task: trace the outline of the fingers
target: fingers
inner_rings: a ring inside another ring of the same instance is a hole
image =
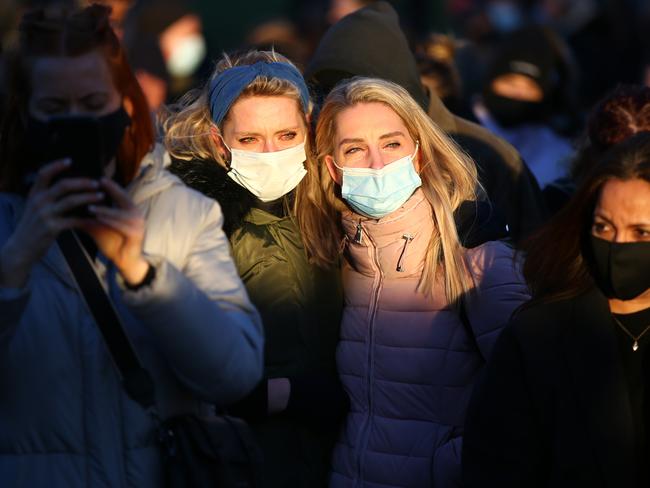
[[[55,161],[44,166],[38,171],[35,182],[30,191],[30,195],[37,193],[46,189],[50,186],[50,183],[55,176],[70,167],[72,161],[68,158]]]
[[[135,208],[135,206],[127,192],[120,186],[112,180],[108,178],[102,178],[101,182],[101,187],[105,190],[117,207],[124,209],[131,209]]]
[[[66,178],[59,181],[47,190],[46,198],[50,201],[55,201],[60,199],[70,193],[89,192],[96,192],[99,188],[99,183],[94,180],[86,178]]]
[[[125,235],[135,235],[140,233],[144,227],[144,218],[139,210],[135,207],[129,211],[121,209],[91,205],[90,204],[89,209],[96,217],[99,222],[104,224]]]
[[[122,235],[126,237],[130,237],[136,235],[139,227],[134,226],[131,222],[108,217],[98,217],[97,220],[99,223],[109,227]]]
[[[62,198],[52,205],[51,212],[56,215],[62,215],[76,208],[102,201],[105,195],[103,192],[88,192],[84,193],[72,193],[72,194]]]

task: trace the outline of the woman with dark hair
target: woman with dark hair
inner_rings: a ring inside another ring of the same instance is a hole
[[[464,487],[647,487],[650,480],[647,460],[650,446],[650,352],[650,148],[650,133],[640,133],[611,148],[590,171],[568,205],[528,243],[524,272],[533,293],[533,300],[520,311],[498,339],[484,377],[475,390],[467,418],[463,453]]]
[[[170,160],[162,147],[153,145],[153,131],[145,99],[127,64],[124,52],[109,24],[109,9],[95,5],[82,10],[37,10],[25,15],[20,26],[20,41],[12,61],[9,111],[0,134],[0,340],[0,480],[21,486],[92,487],[98,486],[161,487],[163,471],[154,418],[127,395],[104,342],[55,240],[64,232],[75,231],[115,307],[127,335],[143,365],[152,375],[156,388],[155,406],[163,418],[177,414],[204,412],[204,402],[223,404],[238,400],[253,388],[262,370],[262,338],[259,317],[250,302],[231,259],[219,207],[214,202],[189,189],[164,169]],[[77,159],[76,138],[60,156],[69,158],[51,161],[56,145],[53,127],[82,127],[101,138],[101,146],[79,139],[78,147],[103,148],[93,158]],[[88,178],[72,172],[96,165],[103,178]]]

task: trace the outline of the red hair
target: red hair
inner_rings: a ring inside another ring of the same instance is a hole
[[[137,174],[140,162],[154,144],[154,130],[146,99],[127,61],[125,52],[109,23],[110,7],[95,4],[83,9],[43,8],[31,11],[24,15],[19,26],[20,38],[17,48],[10,56],[9,72],[10,76],[8,108],[0,129],[0,185],[4,191],[21,192],[24,188],[23,180],[26,173],[35,169],[24,157],[27,144],[25,129],[25,116],[31,91],[30,80],[30,70],[34,57],[73,57],[85,54],[96,50],[102,54],[107,63],[116,88],[126,102],[131,104],[131,123],[126,131],[117,155],[117,179],[123,184],[129,183]]]
[[[618,86],[597,103],[590,112],[587,122],[586,135],[581,148],[572,166],[572,175],[574,179],[580,181],[588,172],[591,166],[611,147],[631,137],[637,133],[650,131],[650,87],[639,85],[622,85]]]

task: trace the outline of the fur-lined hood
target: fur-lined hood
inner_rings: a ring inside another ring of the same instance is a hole
[[[229,236],[242,225],[244,218],[256,204],[256,196],[227,176],[227,170],[214,160],[195,160],[189,161],[173,159],[168,171],[179,177],[186,185],[215,200],[220,204],[224,217],[224,232]]]

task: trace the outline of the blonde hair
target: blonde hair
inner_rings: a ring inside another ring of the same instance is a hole
[[[173,158],[189,161],[196,160],[212,160],[227,169],[227,163],[213,141],[211,131],[217,130],[217,134],[222,134],[223,126],[228,119],[229,114],[222,120],[221,127],[216,125],[212,119],[210,111],[209,89],[212,80],[225,70],[238,66],[252,65],[258,62],[276,62],[285,63],[295,67],[291,61],[284,56],[273,51],[262,51],[252,50],[241,54],[223,55],[210,78],[202,88],[190,91],[180,99],[178,103],[169,107],[162,117],[162,127],[165,135],[163,141],[167,150]],[[263,76],[258,76],[244,89],[238,98],[261,96],[265,97],[282,96],[295,100],[303,121],[306,135],[305,148],[307,159],[305,164],[307,168],[316,166],[310,161],[315,160],[308,119],[314,106],[310,100],[307,112],[303,108],[299,89],[288,80]],[[298,184],[291,214],[296,216],[301,213],[296,209],[305,185],[304,179]],[[285,209],[290,205],[285,197]]]
[[[458,299],[471,288],[472,284],[463,248],[460,243],[453,216],[455,211],[464,200],[475,200],[479,186],[475,164],[458,146],[439,129],[406,90],[396,84],[384,80],[358,77],[338,85],[327,97],[321,110],[316,130],[316,145],[318,149],[318,165],[308,169],[306,191],[302,194],[309,198],[299,203],[309,216],[302,219],[302,232],[307,251],[314,262],[323,265],[335,262],[338,258],[343,240],[340,213],[347,208],[340,195],[340,190],[332,178],[324,162],[325,155],[334,155],[337,116],[344,110],[360,103],[381,103],[392,109],[403,120],[413,140],[420,141],[422,190],[431,207],[435,224],[435,229],[431,238],[419,287],[421,293],[432,294],[438,277],[443,277],[446,296],[450,303],[458,303]]]
[[[222,134],[223,124],[229,119],[227,114],[220,127],[213,122],[210,111],[209,89],[212,80],[221,73],[233,67],[250,65],[260,62],[272,63],[276,62],[285,63],[295,67],[286,57],[273,51],[260,51],[252,50],[241,54],[224,55],[217,64],[210,78],[202,88],[189,91],[177,103],[170,106],[163,112],[161,124],[165,135],[163,140],[166,148],[172,157],[181,160],[214,160],[225,168],[226,162],[218,151],[212,139],[211,133],[215,128],[218,134]],[[302,115],[307,131],[309,127],[307,118],[311,109],[311,103],[307,114],[302,107],[299,89],[288,80],[263,76],[257,76],[242,92],[238,99],[256,96],[284,96],[295,100]],[[310,148],[308,140],[306,146]]]

